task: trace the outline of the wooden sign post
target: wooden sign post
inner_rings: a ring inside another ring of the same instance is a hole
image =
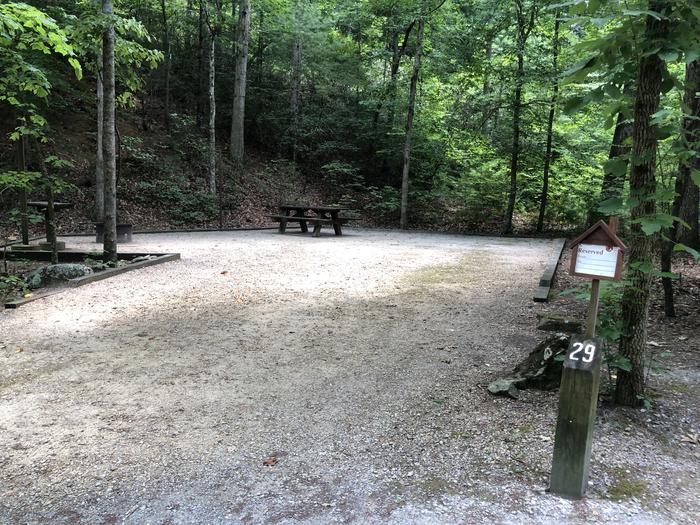
[[[563,367],[560,391],[560,399],[556,430],[550,485],[550,492],[566,497],[580,498],[586,493],[593,433],[596,416],[600,375],[602,340],[595,337],[599,298],[600,280],[619,280],[623,262],[623,253],[628,249],[616,235],[618,218],[611,218],[609,225],[600,221],[572,242],[571,275],[592,279],[591,295],[584,337],[572,337]]]

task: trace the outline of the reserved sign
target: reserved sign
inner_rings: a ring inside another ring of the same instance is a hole
[[[582,243],[578,245],[575,268],[575,273],[593,276],[598,276],[608,278],[614,278],[616,274],[620,249],[618,247],[589,244]]]

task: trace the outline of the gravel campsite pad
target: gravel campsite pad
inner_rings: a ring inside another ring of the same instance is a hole
[[[536,314],[546,307],[531,300],[551,250],[551,241],[354,230],[342,236],[281,235],[273,231],[138,235],[123,251],[181,252],[183,260],[140,270],[59,294],[0,314],[0,523],[467,523],[694,523],[700,513],[697,447],[679,445],[680,432],[697,426],[697,392],[668,402],[665,413],[600,409],[593,451],[589,496],[575,503],[546,493],[557,408],[557,392],[524,391],[519,401],[489,395],[485,386],[508,372],[544,335],[535,331]],[[697,391],[698,375],[689,372],[676,381],[689,392]],[[96,249],[86,238],[65,238],[71,247]]]

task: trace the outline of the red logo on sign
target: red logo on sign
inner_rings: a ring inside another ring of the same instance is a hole
[[[607,246],[606,247],[606,251],[611,252],[613,251],[613,246],[609,245]]]

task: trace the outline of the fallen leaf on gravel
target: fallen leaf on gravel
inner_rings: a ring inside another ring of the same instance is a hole
[[[16,353],[20,353],[25,351],[24,350],[22,347],[18,347],[16,351]]]
[[[653,341],[649,341],[648,340],[647,345],[655,347],[660,347],[661,345],[660,343]]]
[[[28,293],[23,295],[24,298],[31,298],[33,295],[33,293]]]
[[[264,466],[272,467],[276,465],[278,462],[278,458],[275,456],[269,456],[263,463]]]
[[[687,443],[691,444],[696,445],[700,444],[700,434],[693,434],[689,433],[687,434],[681,438],[681,443]]]
[[[688,336],[682,335],[683,336],[679,336],[678,338],[680,341],[684,341],[688,339]]]

